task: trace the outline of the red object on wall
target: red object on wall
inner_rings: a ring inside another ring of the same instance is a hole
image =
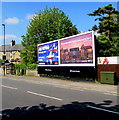
[[[105,56],[104,62],[103,60],[103,64],[109,64],[109,62],[107,58]]]

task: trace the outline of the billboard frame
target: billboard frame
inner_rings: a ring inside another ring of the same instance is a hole
[[[39,44],[38,43],[37,48],[41,45],[49,44],[54,42],[58,42],[58,58],[59,62],[58,60],[59,64],[57,65],[42,65],[38,64],[38,67],[95,67],[95,61],[96,63],[95,58],[95,42],[94,31],[90,31],[86,32],[75,35],[63,38],[56,40],[51,41],[44,43]],[[92,46],[93,54],[92,52],[93,58],[93,63],[81,63],[77,64],[79,63],[74,64],[76,63],[70,64],[71,63],[67,64],[61,64],[60,58],[61,60],[60,56],[61,58],[60,53],[60,41],[66,40],[72,38],[87,34],[89,33],[92,33]]]

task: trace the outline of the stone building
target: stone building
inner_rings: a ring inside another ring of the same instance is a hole
[[[6,60],[12,63],[16,64],[20,62],[21,61],[20,52],[22,51],[23,47],[21,44],[15,44],[15,40],[13,40],[12,39],[11,44],[7,45],[5,45],[5,50]],[[4,45],[1,45],[0,48],[0,59],[2,59],[4,54]]]

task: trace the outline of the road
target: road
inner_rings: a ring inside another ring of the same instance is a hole
[[[38,83],[29,82],[22,80],[22,79],[18,81],[19,80],[13,80],[10,78],[7,77],[2,79],[2,86],[1,84],[2,90],[2,110],[11,109],[13,109],[17,107],[23,107],[27,106],[28,107],[36,106],[42,103],[47,105],[48,106],[60,106],[70,104],[73,102],[83,103],[85,102],[97,105],[99,105],[103,106],[107,108],[117,105],[117,94],[106,94],[105,92],[101,92],[93,90],[85,89],[82,88],[78,89],[69,88],[69,87],[56,86],[49,84],[44,83],[46,84],[41,83],[37,84]],[[96,108],[93,109],[97,109],[97,106]],[[93,107],[95,106],[90,106]],[[113,111],[112,109],[111,111]]]
[[[87,87],[80,87],[84,85],[77,87],[77,83],[70,82],[66,81],[60,81],[54,80],[47,78],[38,78],[38,76],[36,81],[34,77],[19,77],[19,79],[15,79],[15,77],[10,76],[12,77],[6,76],[8,77],[4,77],[3,76],[1,88],[2,86],[2,114],[0,112],[0,117],[2,116],[2,120],[30,120],[37,119],[46,120],[44,119],[60,120],[64,119],[67,120],[78,119],[89,120],[93,120],[97,119],[97,115],[99,119],[103,119],[105,118],[111,120],[118,120],[119,116],[119,107],[117,104],[117,96],[118,95],[113,92],[108,93],[102,90],[101,91],[94,89],[90,89]]]

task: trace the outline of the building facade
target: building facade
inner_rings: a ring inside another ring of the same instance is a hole
[[[15,40],[13,40],[12,39],[11,44],[7,45],[5,45],[5,50],[6,60],[12,63],[17,64],[20,62],[21,62],[20,52],[22,51],[23,47],[21,44],[15,44]],[[4,45],[1,45],[0,48],[0,59],[3,59],[4,51]]]

